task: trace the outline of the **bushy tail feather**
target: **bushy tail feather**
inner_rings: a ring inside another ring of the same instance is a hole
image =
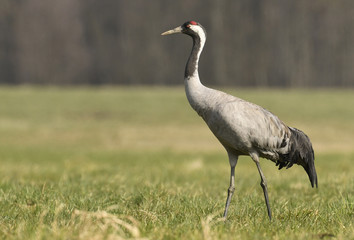
[[[289,142],[290,146],[289,153],[282,156],[282,161],[277,163],[279,166],[279,170],[283,167],[290,168],[294,163],[302,166],[308,175],[312,187],[318,187],[317,175],[314,163],[314,152],[309,138],[306,134],[299,130],[295,128],[289,127],[291,134]]]
[[[315,184],[317,189],[318,187],[317,174],[315,169],[314,162],[307,167],[304,167],[304,168],[308,175],[311,183],[311,185],[313,188]]]

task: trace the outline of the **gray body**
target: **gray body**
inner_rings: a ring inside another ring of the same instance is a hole
[[[193,41],[193,47],[189,58],[186,65],[184,80],[186,95],[191,106],[203,119],[210,129],[227,151],[231,168],[230,181],[224,214],[226,220],[228,210],[235,187],[234,181],[235,175],[235,168],[239,155],[249,155],[255,163],[259,172],[261,179],[261,185],[263,190],[269,218],[271,219],[271,212],[269,203],[266,179],[261,169],[259,161],[259,156],[274,161],[280,170],[284,167],[289,168],[294,164],[301,165],[308,174],[312,187],[317,186],[317,175],[314,163],[314,154],[310,140],[303,132],[295,128],[288,127],[273,114],[259,106],[223,92],[206,87],[200,82],[198,71],[198,62],[206,40],[206,33],[204,28],[198,23],[190,20],[181,26],[163,33],[162,35],[166,35],[176,33],[183,33],[192,37]]]
[[[262,157],[267,158],[275,162],[279,159],[279,153],[285,154],[289,148],[289,143],[290,132],[289,128],[285,125],[273,114],[259,106],[220,91],[208,88],[202,85],[197,78],[185,80],[186,94],[190,104],[195,111],[204,119],[210,129],[220,142],[224,146],[226,150],[238,155],[248,155],[251,153],[255,153]]]

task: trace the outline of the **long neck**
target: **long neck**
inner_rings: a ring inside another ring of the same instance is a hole
[[[198,78],[199,80],[198,71],[198,66],[199,58],[204,46],[206,38],[205,37],[204,33],[203,33],[199,35],[195,35],[191,36],[193,40],[193,45],[192,50],[186,65],[185,72],[185,79],[188,80],[194,78]]]
[[[207,107],[205,100],[205,96],[207,96],[206,92],[207,88],[200,82],[198,71],[198,66],[199,58],[205,43],[205,36],[204,31],[202,34],[194,35],[192,36],[193,40],[193,45],[192,50],[186,65],[185,72],[185,87],[186,95],[191,106],[200,116],[204,116],[204,111]]]

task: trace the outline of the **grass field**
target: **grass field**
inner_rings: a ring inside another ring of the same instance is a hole
[[[279,172],[272,162],[265,160],[260,161],[267,180],[273,221],[268,220],[259,177],[255,164],[247,157],[242,157],[236,168],[236,191],[232,201],[227,222],[221,221],[229,180],[229,167],[226,154],[204,123],[189,106],[182,87],[170,88],[81,88],[1,87],[0,95],[0,238],[5,239],[354,239],[354,90],[242,90],[224,89],[228,92],[263,106],[279,116],[287,124],[304,130],[312,139],[316,155],[316,165],[319,181],[319,189],[312,189],[305,171],[297,166]]]

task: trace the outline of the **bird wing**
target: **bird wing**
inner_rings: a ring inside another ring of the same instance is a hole
[[[223,97],[227,101],[218,102],[209,115],[204,119],[214,134],[225,147],[228,147],[247,154],[252,151],[257,151],[259,155],[275,161],[277,158],[278,152],[286,152],[289,141],[290,131],[288,127],[276,116],[267,110],[257,105],[232,96],[228,95],[228,99]]]
[[[278,151],[286,147],[289,141],[290,133],[289,128],[275,115],[269,111],[257,105],[250,103],[246,103],[253,107],[249,107],[248,112],[252,112],[248,114],[249,126],[253,133],[251,137],[252,141],[254,147],[260,150],[267,151]]]

